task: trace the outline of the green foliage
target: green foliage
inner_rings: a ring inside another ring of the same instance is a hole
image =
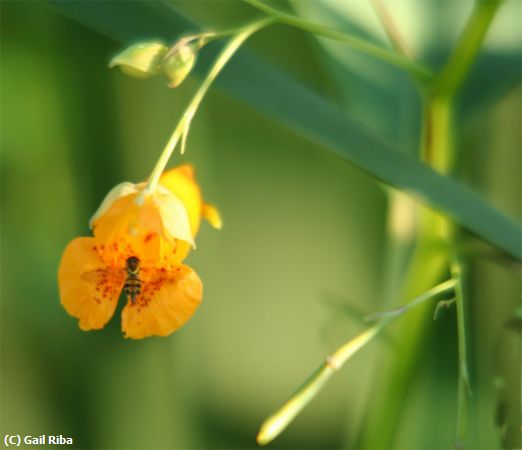
[[[451,179],[440,175],[418,161],[407,157],[375,133],[369,130],[312,92],[251,55],[242,55],[241,50],[229,68],[218,81],[218,85],[239,99],[253,106],[299,134],[333,151],[378,179],[413,195],[420,200],[446,213],[455,221],[518,259],[522,259],[521,228],[511,220],[498,212],[465,187]],[[118,40],[125,45],[152,34],[167,39],[194,30],[198,25],[178,13],[173,7],[157,2],[133,2],[133,13],[140,17],[139,21],[124,20],[129,13],[125,4],[113,2],[102,9],[89,2],[69,2],[51,1],[59,8],[90,27]],[[207,63],[215,57],[215,53],[208,53],[202,70],[206,71]]]
[[[402,317],[357,354],[335,378],[329,376],[342,365],[328,360],[316,374],[320,382],[302,390],[313,403],[273,445],[277,448],[446,448],[453,442],[475,448],[518,447],[520,443],[520,362],[519,312],[520,282],[512,261],[522,257],[520,228],[510,216],[520,219],[520,42],[511,46],[514,27],[503,27],[517,12],[517,2],[471,2],[416,2],[409,12],[390,11],[411,20],[400,25],[415,56],[412,62],[390,32],[379,35],[356,14],[355,2],[290,2],[291,12],[281,14],[255,0],[243,2],[53,1],[49,4],[5,1],[2,5],[2,381],[2,433],[62,433],[74,436],[77,448],[252,448],[259,425],[325,356],[338,347],[346,359],[374,337],[361,320],[337,321],[336,342],[322,343],[319,334],[333,314],[318,299],[325,290],[347,304],[335,309],[336,319],[387,310],[377,318]],[[60,307],[54,279],[60,256],[69,238],[87,233],[87,222],[110,187],[125,180],[144,181],[176,123],[183,142],[190,127],[178,120],[192,103],[190,136],[184,157],[196,165],[207,198],[221,207],[226,225],[217,237],[202,231],[191,262],[205,283],[205,300],[193,323],[170,339],[129,342],[121,340],[117,320],[102,332],[82,333]],[[158,80],[136,81],[106,69],[112,55],[135,42],[160,39],[169,46],[185,35],[211,30],[231,43],[239,30],[268,12],[282,23],[256,33],[223,69],[201,82],[225,47],[214,41],[200,50],[193,74],[174,92]],[[457,305],[433,319],[435,302],[426,302],[452,269]],[[499,42],[482,44],[489,26]],[[489,243],[481,258],[475,250],[485,248],[465,231]],[[419,42],[409,33],[421,16]],[[407,202],[391,186],[421,202]]]

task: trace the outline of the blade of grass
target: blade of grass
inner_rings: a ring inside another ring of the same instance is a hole
[[[240,50],[234,59],[215,82],[233,96],[283,124],[300,135],[327,148],[382,181],[413,195],[428,205],[443,212],[464,227],[495,246],[522,261],[522,231],[518,225],[483,201],[480,197],[458,182],[440,175],[422,163],[401,153],[393,146],[308,89],[289,78],[244,50]],[[75,19],[104,34],[125,44],[129,44],[144,38],[161,38],[172,40],[181,33],[200,31],[200,27],[180,14],[169,5],[159,2],[135,1],[131,3],[121,2],[105,2],[102,8],[98,2],[54,0],[52,4]],[[219,49],[212,45],[210,50],[202,53],[197,70],[206,72]]]

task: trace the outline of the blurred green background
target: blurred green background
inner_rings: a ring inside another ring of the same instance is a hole
[[[191,77],[177,90],[168,89],[163,80],[136,81],[106,67],[122,45],[85,27],[46,3],[2,1],[1,36],[1,434],[60,434],[75,438],[75,448],[256,448],[255,435],[263,419],[274,411],[332,350],[366,328],[362,316],[383,308],[399,263],[387,253],[387,190],[371,177],[260,113],[213,88],[195,117],[184,157],[175,152],[170,165],[193,162],[206,200],[218,205],[226,224],[221,232],[204,225],[188,261],[204,282],[204,302],[192,321],[171,337],[132,341],[121,338],[119,312],[104,330],[84,333],[59,304],[56,275],[62,251],[72,238],[89,234],[88,220],[108,190],[121,181],[139,182],[148,176],[180,114],[200,82]],[[502,5],[463,98],[458,122],[461,177],[501,211],[521,221],[521,109],[520,62],[522,2],[515,0]],[[415,153],[420,123],[418,97],[406,76],[363,55],[284,26],[276,26],[253,37],[246,46],[260,58],[325,97],[387,139]],[[468,423],[470,448],[501,448],[502,429],[506,447],[515,448],[520,444],[520,320],[513,315],[520,304],[520,273],[501,261],[475,257],[470,262],[468,322],[472,387]],[[369,445],[363,437],[381,432],[366,426],[373,407],[388,408],[374,395],[375,385],[385,378],[382,362],[402,359],[394,347],[400,336],[400,320],[393,335],[384,335],[357,354],[270,448],[361,448]],[[428,326],[403,398],[397,398],[402,410],[389,448],[439,449],[452,446],[456,413],[457,359],[455,310],[450,309]],[[472,2],[433,2],[394,1],[392,10],[407,40],[421,60],[436,67],[449,52],[472,7]],[[294,2],[294,13],[388,44],[371,9],[357,2]],[[260,14],[244,3],[228,1],[171,2],[175,9],[216,30],[237,26]],[[173,28],[172,40],[181,33]]]

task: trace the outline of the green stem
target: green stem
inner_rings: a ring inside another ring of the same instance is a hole
[[[455,160],[455,151],[452,140],[452,125],[453,107],[451,99],[447,97],[437,96],[433,96],[427,99],[424,114],[422,157],[425,162],[441,173],[447,173],[451,171],[454,166]]]
[[[324,37],[342,42],[346,44],[354,49],[367,54],[383,61],[387,63],[403,69],[422,84],[426,83],[432,78],[432,74],[428,69],[397,53],[383,48],[335,29],[301,19],[298,17],[283,12],[269,6],[258,0],[243,0],[248,4],[262,11],[280,22],[312,33]]]
[[[276,412],[264,421],[257,436],[257,440],[260,445],[265,445],[277,437],[320,391],[333,374],[342,368],[345,363],[358,351],[374,338],[378,333],[399,316],[396,314],[385,318],[347,342],[326,358],[324,363],[312,374]],[[448,280],[417,297],[403,307],[405,312],[420,304],[453,288],[455,284],[454,280]]]
[[[424,99],[424,108],[423,135],[421,141],[421,151],[424,161],[442,173],[447,174],[454,170],[458,155],[453,138],[453,128],[454,96],[460,87],[479,49],[488,27],[500,2],[496,0],[493,4],[478,2],[454,51]],[[387,448],[391,446],[396,431],[405,391],[404,386],[409,385],[420,353],[420,343],[426,332],[429,316],[410,316],[400,335],[408,337],[398,351],[401,355],[387,372],[385,379],[381,381],[380,386],[376,395],[380,400],[373,405],[367,417],[360,447]],[[455,226],[449,219],[433,211],[423,210],[418,249],[410,263],[410,268],[405,278],[405,290],[427,288],[447,267],[447,252],[433,252],[434,244],[454,245]],[[463,441],[465,437],[467,366],[463,364],[460,369],[458,399],[457,441]],[[460,292],[461,300],[458,301],[459,345],[459,361],[465,360],[464,333],[464,320],[462,292]],[[419,266],[425,276],[423,280],[419,275]],[[380,430],[379,434],[374,433],[375,428]],[[429,278],[430,271],[429,267],[434,267]]]
[[[359,448],[392,448],[394,439],[399,428],[399,423],[404,403],[408,396],[415,372],[419,368],[418,359],[421,354],[424,342],[432,323],[432,310],[420,306],[404,316],[400,329],[396,330],[396,343],[394,347],[394,354],[392,358],[388,358],[384,354],[379,360],[387,361],[378,364],[373,383],[372,400],[369,404],[365,416],[363,428],[355,446]],[[422,233],[416,245],[403,281],[400,299],[406,301],[431,288],[444,274],[447,267],[446,250],[442,247],[434,244],[432,236]],[[425,230],[430,223],[429,217],[425,214],[421,230]]]
[[[365,317],[365,321],[369,321],[385,319],[397,317],[405,313],[405,312],[421,303],[447,293],[453,292],[456,287],[456,279],[450,279],[434,287],[418,297],[414,300],[400,307],[391,310],[374,313]]]
[[[213,82],[231,58],[239,48],[251,35],[274,22],[273,18],[265,18],[239,29],[238,33],[229,40],[218,56],[214,64],[185,110],[175,129],[160,156],[149,178],[145,191],[146,194],[150,194],[155,190],[161,176],[177,144],[182,136],[186,136],[192,119],[205,95]]]
[[[466,332],[465,329],[465,310],[463,290],[462,271],[462,266],[456,255],[454,255],[451,264],[451,269],[452,275],[457,281],[455,288],[455,294],[457,314],[458,345],[459,371],[458,383],[457,402],[456,440],[454,448],[464,448],[464,444],[466,439],[467,398],[471,393],[469,378],[469,372],[467,362]]]
[[[292,395],[288,401],[275,413],[266,419],[261,426],[257,438],[257,442],[261,445],[266,445],[278,436],[320,391],[333,374],[342,367],[349,358],[370,341],[383,329],[388,322],[382,321],[360,334],[343,345],[333,354],[326,359]]]
[[[482,0],[476,2],[471,16],[456,46],[449,59],[435,80],[433,87],[433,92],[440,96],[453,97],[460,87],[463,81],[467,75],[481,47],[483,40],[496,13],[503,0],[492,0],[488,1]]]
[[[413,59],[412,53],[407,45],[400,32],[383,2],[380,0],[371,0],[371,4],[377,15],[387,35],[389,40],[396,51],[398,53],[409,59]]]
[[[426,142],[425,149],[430,151],[424,156],[435,168],[444,173],[452,171],[455,164],[455,149],[452,143],[452,104],[478,53],[488,30],[497,11],[503,0],[478,1],[456,46],[447,62],[434,82],[428,102],[427,122],[428,126],[426,137],[433,142]],[[462,282],[462,271],[460,262],[456,256],[452,254],[451,269],[452,275],[457,281],[455,288],[455,295],[457,314],[459,369],[457,401],[456,448],[462,448],[466,438],[467,412],[467,396],[471,394],[467,361],[465,322],[465,309]],[[455,253],[455,226],[446,220],[442,220],[446,237],[451,244]]]

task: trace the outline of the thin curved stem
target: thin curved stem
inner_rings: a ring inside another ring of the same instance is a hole
[[[456,280],[452,278],[434,287],[407,304],[391,310],[374,313],[369,315],[364,318],[365,321],[372,321],[393,318],[402,315],[410,309],[427,300],[432,299],[444,294],[452,293],[456,287]]]
[[[183,136],[186,137],[192,120],[202,100],[213,82],[235,53],[240,47],[251,35],[274,22],[274,18],[264,18],[240,29],[227,43],[218,56],[214,64],[192,99],[186,108],[157,162],[150,176],[145,189],[145,193],[149,194],[154,191],[165,168],[177,144]]]
[[[433,77],[431,71],[407,58],[394,52],[381,47],[338,30],[318,24],[304,20],[271,7],[258,0],[244,0],[245,2],[272,17],[278,21],[315,34],[324,37],[342,42],[346,44],[354,49],[367,54],[387,63],[406,70],[413,78],[424,84]]]

